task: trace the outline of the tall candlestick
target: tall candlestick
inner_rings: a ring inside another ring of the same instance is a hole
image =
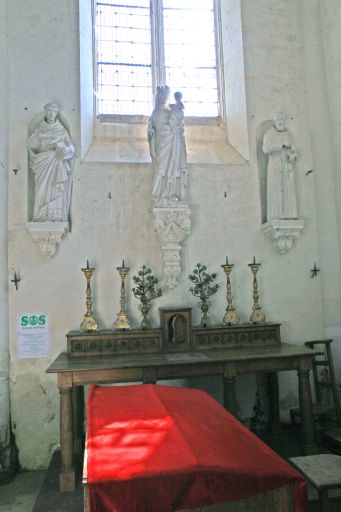
[[[81,323],[80,328],[81,331],[94,331],[98,330],[98,326],[92,311],[92,297],[90,284],[90,280],[95,268],[90,268],[88,260],[87,261],[87,267],[81,269],[84,274],[86,278],[87,283],[86,292],[86,304],[87,310]]]
[[[254,323],[265,323],[265,315],[261,308],[259,304],[259,298],[258,285],[256,275],[260,267],[260,263],[256,263],[255,256],[253,259],[253,263],[248,264],[253,274],[253,304],[252,313],[250,317],[250,321]]]
[[[240,319],[233,306],[233,302],[232,289],[230,279],[230,274],[232,270],[234,265],[228,263],[228,258],[226,255],[226,264],[221,265],[226,275],[227,302],[226,312],[223,319],[223,324],[228,325],[236,324],[240,323]]]
[[[120,304],[120,311],[117,316],[117,318],[113,325],[113,329],[124,330],[130,330],[130,323],[127,317],[125,306],[125,279],[130,269],[124,265],[124,259],[121,267],[117,267],[117,269],[121,278]]]

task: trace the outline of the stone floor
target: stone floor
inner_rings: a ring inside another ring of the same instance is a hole
[[[73,493],[66,493],[60,494],[58,489],[59,455],[57,451],[52,458],[48,471],[23,471],[19,472],[11,483],[0,486],[0,512],[82,512],[83,506],[82,489],[80,479],[78,479],[77,486],[77,490]],[[272,448],[275,451],[285,458],[300,455],[299,448],[296,437],[293,432],[287,431],[282,435],[271,439],[266,436],[261,436]],[[334,491],[330,497],[330,512],[341,512],[341,491]],[[309,512],[318,512],[319,508],[317,500],[317,492],[312,488],[308,487],[309,501]],[[324,451],[323,446],[321,451]]]
[[[46,471],[22,471],[17,474],[15,478],[11,483],[0,486],[0,512],[32,512],[36,500],[46,475]]]
[[[14,481],[9,484],[0,486],[0,512],[34,512],[36,500],[46,475],[46,471],[22,471],[16,475]],[[79,507],[73,504],[69,506],[64,504],[60,504],[59,508],[55,510],[54,505],[49,505],[49,501],[47,498],[44,508],[44,512],[51,512],[57,510],[64,512],[78,512]],[[309,512],[318,512],[319,508],[316,500],[317,496],[313,489],[309,489]],[[341,512],[341,497],[332,497],[330,504],[330,512]],[[263,511],[270,512],[272,511]]]

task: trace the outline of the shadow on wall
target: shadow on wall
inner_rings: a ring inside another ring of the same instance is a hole
[[[267,176],[268,156],[264,153],[262,148],[264,135],[274,124],[273,120],[266,120],[259,124],[256,130],[256,142],[257,162],[258,170],[259,184],[261,207],[261,224],[265,223],[267,219]]]

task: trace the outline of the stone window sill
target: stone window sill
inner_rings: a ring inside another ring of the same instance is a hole
[[[130,123],[119,121],[106,120],[102,119],[96,123],[93,141],[82,161],[86,163],[117,163],[146,164],[151,162],[147,138],[147,118],[139,123]],[[189,120],[185,125],[185,133],[188,164],[219,164],[244,165],[246,160],[227,142],[226,125],[215,120],[199,124]]]

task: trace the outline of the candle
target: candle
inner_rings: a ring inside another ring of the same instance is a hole
[[[226,255],[226,265],[228,265],[228,257]]]
[[[256,264],[256,260],[254,255],[253,260],[253,264]]]
[[[124,260],[123,258],[122,264],[122,268],[125,268],[125,265]]]
[[[87,267],[85,268],[89,269],[89,261],[87,259]]]

